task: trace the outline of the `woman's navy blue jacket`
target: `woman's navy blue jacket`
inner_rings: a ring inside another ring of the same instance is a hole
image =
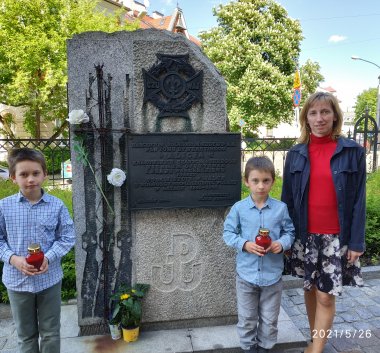
[[[350,250],[361,252],[365,251],[365,220],[366,214],[365,195],[366,173],[366,160],[364,148],[359,145],[354,141],[340,136],[337,141],[337,147],[331,159],[330,165],[337,198],[338,212],[340,228],[340,246],[347,245]],[[310,165],[307,144],[298,144],[289,150],[286,159],[283,178],[282,199],[288,206],[290,216],[294,223],[296,234],[296,239],[299,238],[305,243],[307,235],[308,195],[309,187]]]

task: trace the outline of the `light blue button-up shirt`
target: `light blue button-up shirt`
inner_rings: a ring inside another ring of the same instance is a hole
[[[19,191],[19,193],[0,200],[0,260],[4,262],[2,281],[8,289],[15,291],[25,291],[36,293],[52,286],[60,281],[63,276],[60,260],[71,248],[75,242],[75,235],[73,222],[66,207],[61,200],[44,192],[41,198],[37,203],[31,204]],[[42,274],[31,276],[27,276],[8,263],[12,255],[27,256],[28,253],[27,248],[30,243],[39,243],[43,252],[49,263],[48,271]]]
[[[243,247],[246,241],[255,241],[255,238],[258,233],[260,228],[269,228],[271,240],[280,242],[284,251],[289,250],[294,240],[294,227],[289,215],[286,204],[278,200],[269,197],[262,208],[258,209],[250,196],[234,204],[226,218],[224,224],[223,238],[226,244],[237,250],[236,263],[236,269],[239,276],[244,280],[255,285],[262,286],[268,286],[274,284],[281,278],[284,266],[283,253],[277,254],[270,253],[260,256],[243,251]]]

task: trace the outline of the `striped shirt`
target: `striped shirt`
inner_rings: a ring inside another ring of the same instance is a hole
[[[63,275],[60,260],[71,249],[75,242],[75,235],[73,222],[66,207],[60,199],[46,193],[42,191],[42,197],[37,203],[31,204],[19,191],[19,193],[0,200],[0,260],[4,262],[2,281],[7,288],[14,291],[28,292],[37,293],[56,284],[62,279]],[[25,256],[29,255],[27,249],[30,243],[39,243],[41,248],[49,262],[48,271],[40,275],[30,276],[25,275],[15,268],[9,262],[12,255]]]

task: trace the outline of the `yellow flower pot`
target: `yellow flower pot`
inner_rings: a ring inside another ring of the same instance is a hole
[[[132,329],[128,329],[123,327],[122,329],[123,333],[123,337],[124,341],[129,342],[133,342],[137,340],[139,335],[139,327],[134,328]]]

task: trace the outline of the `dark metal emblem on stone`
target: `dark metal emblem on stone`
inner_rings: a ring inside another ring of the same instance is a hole
[[[159,61],[155,64],[147,71],[143,69],[144,85],[144,103],[149,101],[159,109],[158,119],[165,117],[182,117],[189,120],[188,112],[192,105],[198,102],[202,102],[202,93],[203,71],[196,72],[193,67],[189,64],[189,55],[174,55],[156,54]]]

